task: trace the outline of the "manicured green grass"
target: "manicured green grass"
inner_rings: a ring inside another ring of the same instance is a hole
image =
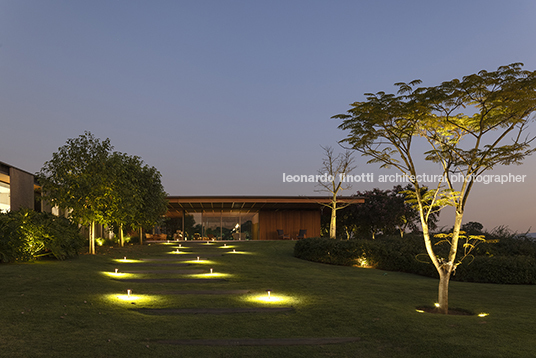
[[[444,316],[415,312],[416,305],[433,305],[436,296],[437,280],[408,274],[358,268],[331,266],[299,260],[292,256],[293,242],[274,242],[238,242],[232,244],[238,253],[233,254],[220,243],[180,249],[202,254],[220,253],[224,256],[207,256],[211,263],[201,263],[178,269],[213,268],[215,272],[228,274],[223,282],[201,283],[128,283],[114,280],[103,272],[112,272],[116,267],[122,270],[171,270],[165,266],[126,266],[112,259],[167,258],[178,258],[180,254],[170,254],[175,245],[130,246],[125,248],[100,248],[95,256],[85,255],[70,261],[42,261],[24,264],[0,265],[0,357],[7,357],[350,357],[527,357],[536,355],[535,323],[534,325],[536,286],[514,286],[450,282],[450,306],[486,313],[490,316]],[[157,340],[190,339],[274,338],[297,338],[302,337],[361,337],[357,343],[316,346],[244,346],[236,347],[214,346],[179,346],[159,344]],[[294,312],[268,313],[242,313],[217,315],[197,314],[161,316],[140,314],[135,308],[224,308],[275,306],[294,306]],[[152,295],[151,292],[177,290],[248,290],[252,293],[245,295]],[[265,296],[268,288],[274,298],[281,296],[288,299],[275,304],[255,301],[257,295]],[[167,274],[137,274],[128,277],[145,278],[202,277],[204,276]],[[127,289],[133,289],[133,298],[123,301],[116,297],[126,294]]]

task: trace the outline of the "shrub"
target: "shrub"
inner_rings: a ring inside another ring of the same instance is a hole
[[[487,283],[514,284],[536,284],[536,258],[528,256],[476,256],[472,262],[466,265],[459,265],[453,278],[456,280],[461,281]]]
[[[407,235],[403,238],[383,236],[373,240],[368,239],[352,240],[337,240],[325,238],[313,238],[301,240],[296,243],[294,250],[294,255],[299,258],[317,262],[349,266],[363,263],[382,270],[407,272],[437,278],[438,274],[426,252],[422,235]],[[518,284],[536,284],[536,243],[532,239],[524,237],[513,236],[498,238],[491,237],[492,242],[482,244],[472,253],[476,256],[466,257],[463,263],[458,266],[451,280],[478,282]],[[462,256],[464,240],[460,240],[458,252]]]
[[[65,218],[55,216],[49,213],[41,213],[28,209],[19,209],[21,210],[0,214],[0,262],[28,261],[37,257],[51,255],[61,260],[67,258],[76,256],[83,245],[85,241],[80,234],[78,226]]]

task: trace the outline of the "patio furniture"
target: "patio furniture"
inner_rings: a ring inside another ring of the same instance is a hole
[[[306,238],[307,230],[305,229],[300,229],[299,232],[298,236],[297,234],[297,239],[302,239]]]
[[[284,234],[284,232],[285,231],[277,229],[279,230],[276,230],[278,235],[279,239],[290,239],[290,235],[288,234]]]

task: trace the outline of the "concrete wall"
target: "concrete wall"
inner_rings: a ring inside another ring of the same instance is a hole
[[[10,186],[11,206],[11,210],[15,211],[23,207],[31,209],[34,209],[34,176],[28,173],[22,171],[12,167],[10,169]]]

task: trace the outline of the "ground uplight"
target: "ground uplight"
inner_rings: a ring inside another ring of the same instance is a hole
[[[295,304],[299,301],[297,298],[278,293],[272,290],[267,290],[264,292],[259,294],[255,294],[249,295],[244,298],[245,301],[266,304],[290,305]]]

